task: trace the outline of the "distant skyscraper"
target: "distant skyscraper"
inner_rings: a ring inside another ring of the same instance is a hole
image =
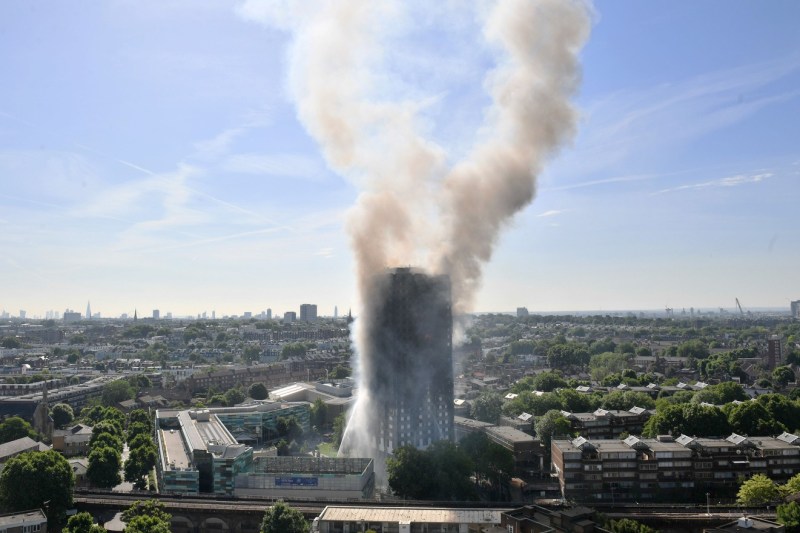
[[[248,319],[252,318],[252,312],[247,311],[249,312],[243,312],[243,318]]]
[[[793,318],[796,318],[800,319],[800,300],[795,300],[797,301],[791,301],[790,304],[791,314]]]
[[[271,320],[272,318],[272,309],[270,308],[269,307],[266,311],[266,316],[267,320]]]
[[[283,322],[286,323],[290,323],[296,321],[297,317],[297,313],[289,311],[291,312],[285,312],[284,315]]]
[[[72,323],[77,322],[81,320],[81,315],[79,312],[73,311],[69,309],[66,309],[63,315],[63,319],[65,323]]]
[[[524,307],[518,307],[516,311],[517,318],[518,317],[525,317],[529,316],[528,308]]]
[[[21,319],[25,319],[26,317],[26,311],[21,309],[19,312],[19,318]]]
[[[152,313],[152,318],[155,320],[159,320],[160,318],[160,310],[158,309],[154,309]]]
[[[338,317],[338,306],[335,306],[334,309],[334,319],[337,319]]]
[[[91,309],[90,302],[87,302],[86,315],[85,314],[86,319],[90,319],[92,318],[92,314]]]
[[[385,453],[390,453],[399,446],[410,445],[423,449],[437,440],[454,440],[454,422],[452,344],[452,320],[450,282],[448,276],[433,276],[408,268],[398,268],[388,272],[386,284],[378,297],[372,329],[368,337],[370,361],[363,366],[363,383],[368,389],[372,412],[370,434],[376,448]]]
[[[785,356],[784,353],[784,346],[783,337],[780,335],[773,335],[768,338],[768,350],[767,354],[768,360],[768,366],[771,370],[779,366],[783,365]]]
[[[313,304],[302,304],[300,307],[300,320],[307,322],[315,321],[317,318],[317,305]]]

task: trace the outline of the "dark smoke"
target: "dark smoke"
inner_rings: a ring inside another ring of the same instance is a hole
[[[302,122],[321,147],[330,166],[359,185],[362,191],[348,218],[348,227],[355,255],[360,307],[355,338],[362,368],[359,398],[348,433],[370,434],[373,423],[363,412],[378,389],[363,380],[381,360],[371,343],[377,328],[375,320],[385,294],[378,281],[387,268],[398,265],[426,265],[430,272],[449,275],[452,285],[453,313],[469,312],[481,280],[482,266],[490,259],[500,232],[513,216],[535,198],[537,176],[550,156],[574,134],[576,113],[569,101],[580,78],[577,54],[590,33],[590,5],[576,0],[503,0],[490,3],[483,15],[483,37],[496,53],[497,65],[484,81],[491,98],[491,107],[486,111],[482,139],[464,160],[446,169],[444,149],[417,133],[417,106],[409,102],[379,101],[369,98],[376,79],[383,74],[381,37],[403,15],[404,1],[350,0],[323,2],[259,2],[248,0],[240,7],[242,14],[292,31],[293,41],[289,57],[290,89]],[[356,445],[369,439],[348,435],[357,453],[369,453]]]

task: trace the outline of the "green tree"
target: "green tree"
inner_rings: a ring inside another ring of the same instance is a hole
[[[521,392],[524,390],[533,390],[546,392],[550,392],[567,386],[567,382],[559,372],[547,371],[530,378],[530,387],[517,389],[512,386],[512,392]],[[526,383],[524,379],[522,383]]]
[[[60,429],[65,427],[74,420],[74,414],[70,405],[62,403],[58,403],[53,406],[51,410],[51,415],[53,419],[55,427]]]
[[[142,409],[135,409],[129,413],[128,418],[128,425],[139,423],[147,425],[150,430],[153,426],[153,420],[150,414],[146,410]]]
[[[351,369],[340,364],[339,364],[329,373],[328,377],[331,379],[345,379],[351,375]]]
[[[717,396],[717,404],[726,404],[735,401],[747,401],[749,398],[741,385],[734,382],[726,381],[713,386],[712,386]]]
[[[120,453],[123,451],[124,447],[123,441],[118,437],[110,433],[96,433],[98,434],[93,434],[90,440],[90,451],[94,449],[107,447],[115,450]]]
[[[656,412],[645,424],[642,434],[647,437],[654,437],[659,435],[670,434],[677,437],[682,434],[705,437],[730,435],[731,428],[725,413],[715,406],[708,406],[691,403],[676,404],[659,406]]]
[[[529,392],[521,392],[517,398],[506,403],[503,407],[503,412],[507,415],[512,416],[516,416],[524,412],[532,414],[539,417],[551,409],[561,409],[561,398],[555,393],[546,393],[539,395]]]
[[[101,441],[108,446],[108,440],[104,440],[104,436],[112,437],[118,442],[113,447],[121,452],[124,439],[124,436],[120,426],[116,423],[109,420],[105,420],[98,423],[93,427],[92,434],[89,443],[89,448],[94,448],[97,442]]]
[[[225,394],[225,401],[228,406],[233,406],[243,402],[245,399],[245,395],[241,388],[237,387],[228,390]]]
[[[777,515],[777,521],[786,527],[786,533],[795,533],[800,531],[800,505],[795,500],[778,506],[776,511]]]
[[[756,474],[742,483],[737,494],[737,504],[745,506],[762,506],[774,502],[780,498],[780,492],[778,486],[769,478],[765,475],[761,474]]]
[[[83,409],[80,414],[80,418],[84,420],[87,425],[94,426],[101,422],[106,421],[117,424],[121,428],[124,424],[125,417],[123,413],[114,407],[106,407],[102,405],[95,405],[91,407]]]
[[[431,498],[436,489],[436,479],[430,474],[436,470],[428,455],[412,446],[407,445],[395,449],[393,455],[387,460],[387,471],[389,486],[395,494],[403,498],[422,500]]]
[[[101,401],[106,406],[114,406],[120,402],[134,398],[135,390],[128,381],[124,379],[119,379],[106,384],[103,388]]]
[[[617,390],[609,393],[604,396],[601,408],[609,410],[628,410],[635,406],[647,409],[655,408],[655,401],[647,394],[642,392],[632,391],[621,391]]]
[[[133,440],[137,437],[141,435],[150,436],[152,431],[148,424],[146,424],[139,422],[135,422],[130,424],[129,425],[126,434],[126,441],[130,443]]]
[[[0,423],[0,444],[19,439],[25,437],[29,437],[33,439],[37,439],[38,435],[27,421],[19,417],[14,416],[7,419],[4,422]]]
[[[301,512],[291,507],[282,501],[278,501],[266,510],[261,527],[261,533],[307,533],[310,526]]]
[[[157,452],[154,444],[151,443],[149,446],[145,445],[130,449],[128,457],[124,464],[124,475],[125,481],[134,483],[137,488],[146,488],[146,482],[145,478],[155,466],[157,458]]]
[[[786,496],[791,496],[800,493],[800,474],[794,474],[785,484],[780,487],[781,493]]]
[[[629,358],[629,354],[610,352],[606,352],[597,355],[593,355],[589,363],[590,374],[593,380],[597,381],[601,381],[607,376],[611,374],[620,373],[626,368]]]
[[[324,401],[320,398],[317,398],[312,405],[310,411],[311,420],[311,424],[316,427],[319,428],[323,427],[326,423],[328,408]]]
[[[257,362],[260,358],[262,351],[260,347],[253,345],[247,345],[243,351],[242,357],[244,361],[250,363]]]
[[[562,389],[557,394],[561,401],[561,408],[566,411],[571,412],[584,412],[593,411],[598,406],[595,402],[596,398],[591,395],[579,392],[573,389]]]
[[[560,410],[550,410],[543,415],[535,419],[534,430],[537,436],[542,442],[548,450],[553,436],[565,435],[569,435],[571,430],[571,425],[568,419],[566,419]]]
[[[263,400],[268,398],[269,393],[267,387],[262,383],[253,383],[248,389],[248,396],[256,400]]]
[[[341,445],[342,441],[347,425],[347,419],[345,413],[341,413],[337,415],[333,422],[333,442],[338,449]]]
[[[124,522],[129,523],[135,518],[144,516],[156,518],[158,520],[169,524],[172,517],[166,510],[164,504],[153,498],[148,500],[136,500],[133,504],[123,511],[122,518]]]
[[[136,391],[144,388],[148,388],[152,387],[152,381],[146,376],[142,374],[137,374],[127,378],[131,386]]]
[[[1,347],[7,349],[16,349],[22,346],[20,342],[16,338],[10,337],[5,337],[0,343]]]
[[[281,354],[281,359],[286,359],[292,357],[305,357],[307,350],[305,343],[287,343],[282,347]]]
[[[757,401],[762,404],[773,419],[784,426],[788,432],[793,432],[800,428],[800,405],[795,401],[793,401],[782,394],[764,394],[757,397]]]
[[[472,403],[471,412],[472,417],[478,420],[495,424],[499,419],[502,411],[503,401],[499,393],[487,390],[482,392]]]
[[[677,355],[680,357],[687,357],[697,359],[704,359],[708,357],[710,352],[706,343],[696,339],[681,343],[677,348]]]
[[[151,516],[138,516],[127,522],[124,531],[126,533],[171,533],[170,524]]]
[[[657,530],[654,529],[633,519],[624,518],[617,520],[611,520],[607,525],[609,530],[614,533],[656,533]]]
[[[790,367],[786,366],[782,366],[774,369],[772,373],[772,381],[777,387],[781,389],[785,387],[789,383],[794,381],[795,377],[794,373]]]
[[[737,433],[750,436],[769,435],[781,433],[785,429],[770,414],[764,406],[760,402],[747,401],[747,402],[731,406],[728,411],[728,419],[733,430]]]
[[[473,465],[475,482],[480,485],[484,481],[488,481],[498,493],[504,481],[512,475],[514,467],[514,458],[512,453],[505,448],[489,440],[485,433],[475,432],[464,437],[459,443],[459,447],[466,455]]]
[[[74,474],[67,460],[57,452],[50,450],[43,452],[26,452],[8,460],[0,476],[0,503],[5,510],[13,512],[41,508],[48,509],[48,525],[50,530],[57,530],[64,522],[66,511],[73,506],[72,494],[74,485]]]
[[[107,531],[101,526],[95,523],[91,514],[87,512],[79,512],[68,519],[67,525],[62,531],[62,533],[103,533]]]
[[[100,447],[93,447],[88,457],[87,479],[95,486],[103,488],[111,488],[119,484],[122,480],[120,475],[121,463],[121,456],[119,451],[109,446],[104,446]]]
[[[429,459],[430,464],[434,465],[435,470],[431,473],[435,481],[435,488],[432,496],[437,500],[469,501],[477,499],[477,494],[469,477],[474,468],[468,455],[458,446],[448,441],[442,440],[433,443],[423,452]]]

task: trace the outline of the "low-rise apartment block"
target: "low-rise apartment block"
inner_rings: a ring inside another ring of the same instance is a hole
[[[629,435],[641,433],[645,424],[652,414],[650,410],[635,406],[628,410],[614,410],[598,409],[590,413],[574,413],[562,411],[563,416],[570,422],[572,431],[589,439],[616,439],[624,433]]]
[[[47,530],[47,517],[41,509],[34,510],[5,514],[0,515],[0,533],[45,533]]]
[[[800,471],[800,437],[785,433],[777,437],[745,437],[733,434],[725,439],[663,436],[653,439],[648,439],[631,436],[623,440],[592,440],[582,437],[570,440],[556,439],[552,440],[551,459],[553,472],[558,476],[563,497],[577,501],[600,501],[607,502],[671,500],[676,501],[702,501],[707,493],[716,498],[728,498],[734,496],[741,481],[755,474],[764,474],[777,482],[783,482]]]

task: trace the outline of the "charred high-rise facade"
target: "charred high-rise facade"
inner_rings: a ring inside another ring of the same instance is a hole
[[[379,452],[390,453],[396,448],[408,444],[422,449],[438,440],[454,440],[453,415],[452,317],[450,284],[448,276],[434,276],[409,268],[396,268],[388,271],[376,285],[379,298],[373,302],[374,310],[368,339],[371,362],[363,368],[364,376],[363,384],[369,389],[370,409],[374,417],[370,439]]]

